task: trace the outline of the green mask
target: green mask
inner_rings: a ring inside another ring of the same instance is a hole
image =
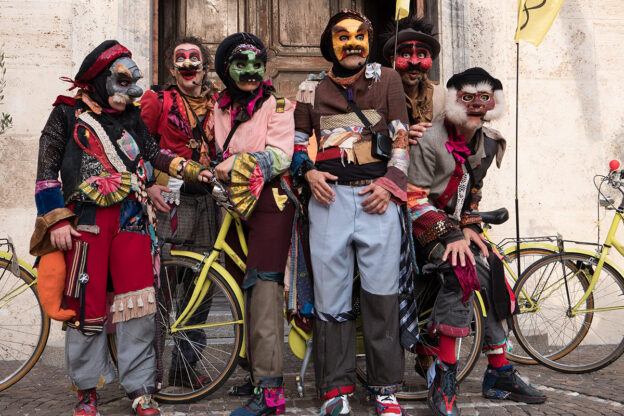
[[[249,50],[245,50],[240,53],[237,58],[233,59],[230,64],[228,73],[232,79],[236,82],[251,80],[264,81],[265,65],[263,61],[257,57],[256,53]]]

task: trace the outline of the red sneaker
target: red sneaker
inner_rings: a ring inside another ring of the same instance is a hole
[[[149,416],[160,415],[159,408],[157,402],[153,399],[152,395],[144,395],[135,399],[132,406],[137,416]]]
[[[79,401],[74,411],[74,416],[101,416],[97,409],[97,405],[96,388],[86,390],[78,390],[78,395]]]

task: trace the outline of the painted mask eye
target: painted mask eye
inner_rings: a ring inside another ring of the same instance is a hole
[[[339,37],[339,40],[342,42],[344,42],[348,41],[349,37],[347,35],[343,35]]]
[[[412,56],[411,55],[409,52],[405,52],[401,54],[401,57],[407,59],[408,59]]]
[[[491,97],[489,94],[480,94],[479,96],[480,100],[486,102],[490,101]]]
[[[474,94],[465,94],[460,98],[465,102],[469,102],[473,100],[474,98]]]
[[[427,54],[424,52],[419,52],[417,55],[417,56],[419,59],[423,59],[426,58]]]
[[[124,87],[128,87],[130,84],[131,83],[127,80],[121,80],[117,83],[121,86]]]
[[[246,67],[246,65],[241,62],[237,62],[236,65],[237,68],[242,69]]]
[[[362,34],[358,34],[356,37],[357,40],[359,41],[363,41],[364,39],[364,35]]]
[[[254,69],[260,69],[262,64],[260,63],[255,63],[254,65]]]

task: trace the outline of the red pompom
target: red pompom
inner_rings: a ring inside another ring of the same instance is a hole
[[[620,166],[620,162],[617,160],[611,160],[609,163],[610,172],[611,171],[617,170]]]

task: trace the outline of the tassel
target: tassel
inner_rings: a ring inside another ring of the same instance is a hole
[[[128,303],[128,309],[132,309],[133,307],[133,303],[132,298],[129,298]]]
[[[137,300],[137,306],[141,308],[144,306],[143,301],[141,297],[140,296]]]
[[[121,312],[124,310],[124,306],[123,301],[122,299],[119,303],[119,306],[118,311]]]
[[[148,296],[148,303],[154,303],[154,300],[153,293],[150,292]]]
[[[115,313],[116,311],[116,307],[115,303],[113,303],[110,309],[111,313]]]

